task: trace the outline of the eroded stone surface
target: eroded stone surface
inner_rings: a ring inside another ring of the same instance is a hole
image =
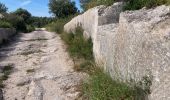
[[[57,34],[45,31],[36,31],[34,32],[20,35],[15,38],[16,41],[12,41],[9,46],[5,46],[1,48],[0,49],[0,63],[3,64],[8,64],[12,63],[14,66],[14,70],[10,75],[8,80],[4,82],[6,86],[3,90],[4,94],[4,99],[7,100],[73,100],[78,97],[79,92],[75,89],[77,84],[83,79],[86,75],[82,73],[78,73],[73,71],[73,63],[66,51],[64,44],[60,38]]]
[[[120,12],[122,11],[122,7],[120,3],[117,3],[109,7],[102,6],[93,8],[75,18],[65,25],[65,31],[67,32],[73,30],[78,26],[82,25],[84,30],[85,30],[84,35],[92,38],[93,44],[93,51],[96,61],[99,65],[103,66],[105,71],[109,73],[113,79],[118,79],[124,81],[132,81],[138,82],[142,81],[144,77],[149,77],[152,82],[151,90],[151,94],[148,99],[155,100],[170,100],[170,79],[169,75],[170,71],[170,7],[164,5],[151,9],[146,9],[144,8],[140,10],[132,11]],[[110,9],[115,9],[111,10],[116,13],[110,18]],[[100,21],[103,21],[104,25],[100,24]],[[87,21],[81,21],[85,19]],[[93,18],[95,20],[90,20]],[[93,24],[88,24],[91,22]],[[106,23],[111,22],[113,23]]]

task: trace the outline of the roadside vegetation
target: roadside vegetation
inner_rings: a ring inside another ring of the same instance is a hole
[[[0,77],[0,88],[4,88],[5,85],[4,85],[3,81],[7,80],[9,76],[12,71],[13,68],[12,65],[5,65],[7,66],[3,66],[2,70],[1,74],[2,73]]]
[[[29,21],[31,17],[31,15],[27,10],[20,8],[13,12],[9,13],[7,13],[7,8],[4,4],[0,3],[0,5],[4,5],[3,6],[0,11],[1,16],[0,20],[1,18],[0,28],[14,28],[18,31],[16,32],[27,32],[34,31],[35,29],[34,27],[30,25]]]
[[[12,12],[7,13],[8,9],[4,4],[0,3],[0,28],[15,28],[17,32],[25,32],[25,33],[34,31],[36,27],[37,28],[44,27],[46,25],[52,22],[53,20],[53,18],[43,17],[38,17],[32,16],[30,12],[29,13],[26,9],[20,8],[19,7],[16,11]]]
[[[90,39],[84,39],[83,35],[83,31],[80,26],[74,31],[76,32],[67,33],[63,33],[61,34],[61,38],[64,40],[67,45],[67,50],[72,58],[73,58],[74,64],[74,70],[80,72],[84,72],[88,74],[89,75],[89,79],[84,81],[83,82],[78,88],[82,94],[79,96],[84,100],[145,100],[150,92],[150,87],[151,83],[150,79],[146,77],[143,81],[136,84],[133,85],[128,83],[121,82],[117,80],[113,80],[108,74],[103,71],[100,66],[96,65],[93,56],[93,47],[92,40]],[[142,83],[143,82],[144,82],[144,84]]]
[[[57,0],[50,0],[49,6],[51,14],[55,15],[56,20],[46,26],[46,28],[50,31],[56,32],[56,33],[60,34],[63,40],[67,45],[67,50],[72,58],[74,62],[74,70],[80,72],[84,72],[88,74],[89,75],[89,79],[85,81],[84,80],[80,86],[78,86],[78,87],[82,94],[79,96],[84,100],[145,100],[147,96],[150,92],[150,86],[151,84],[150,79],[146,80],[146,88],[143,88],[143,83],[139,82],[139,84],[130,85],[129,83],[124,83],[117,80],[113,80],[110,76],[103,71],[102,67],[97,66],[95,63],[93,55],[93,44],[91,39],[85,39],[83,36],[83,29],[80,27],[76,27],[78,28],[74,31],[70,33],[65,33],[63,30],[65,24],[71,20],[74,16],[75,15],[80,13],[77,9],[74,9],[75,3],[73,3],[68,0],[63,1],[61,0],[55,1]],[[97,6],[102,4],[107,6],[111,5],[116,1],[121,1],[119,0],[80,0],[83,8],[85,12],[86,11],[92,7]],[[127,8],[132,1],[132,0],[126,0],[127,4],[126,6]],[[62,8],[68,8],[64,10]],[[65,12],[68,11],[68,13]],[[56,6],[59,5],[61,6]]]
[[[72,17],[73,19],[73,15],[71,16],[69,16],[65,18],[61,18],[57,19],[50,23],[45,26],[48,31],[55,32],[59,34],[61,34],[63,31],[64,25],[71,20]]]
[[[170,0],[80,0],[81,4],[82,7],[84,11],[85,11],[91,8],[101,5],[109,6],[113,4],[115,2],[123,1],[126,2],[124,9],[125,10],[136,10],[140,9],[144,7],[149,8],[155,7],[163,4],[170,4]]]
[[[116,0],[80,0],[81,6],[83,9],[85,11],[89,9],[100,5],[104,5],[109,6],[113,4]],[[118,1],[119,0],[117,0],[117,1]]]
[[[3,28],[12,28],[12,26],[9,22],[1,20],[0,21],[0,27]]]
[[[76,8],[75,3],[76,2],[72,2],[69,0],[50,0],[49,3],[49,7],[50,13],[52,13],[55,17],[53,21],[54,22],[52,22],[47,25],[46,24],[46,29],[50,31],[55,32],[59,34],[61,34],[63,32],[63,28],[66,23],[70,21],[73,17],[79,14],[79,10]]]
[[[170,0],[126,0],[127,2],[124,8],[126,10],[137,10],[143,8],[143,7],[150,8],[165,4],[170,4]]]
[[[89,74],[90,77],[89,77],[88,81],[84,81],[81,85],[81,89],[79,88],[82,93],[81,98],[84,100],[133,100],[134,96],[135,96],[134,94],[135,90],[129,86],[127,84],[112,80],[112,79],[108,74],[104,73],[100,67],[97,67],[95,64],[93,56],[93,50],[92,52],[93,46],[91,39],[84,39],[83,34],[83,29],[82,31],[81,27],[78,27],[75,32],[69,33],[62,33],[61,36],[63,40],[64,40],[68,47],[67,49],[71,57],[73,58],[75,66],[74,67],[75,70],[80,72],[84,72],[88,74]]]

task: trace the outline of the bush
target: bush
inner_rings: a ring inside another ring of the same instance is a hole
[[[85,11],[89,9],[100,5],[104,5],[108,6],[112,5],[115,1],[116,0],[89,0],[89,2],[88,0],[86,4],[85,2],[82,6],[83,7]]]
[[[68,16],[70,17],[58,19],[55,21],[47,25],[46,28],[48,31],[57,32],[55,33],[61,34],[62,33],[64,29],[64,25],[75,16]]]
[[[85,40],[83,36],[83,31],[80,27],[76,29],[75,33],[68,33],[70,34],[64,33],[62,34],[62,38],[68,45],[68,50],[70,54],[72,57],[83,58],[87,60],[92,60],[93,58],[93,53],[92,49],[93,45],[91,39],[89,39]]]
[[[127,2],[127,3],[124,8],[124,10],[136,10],[140,9],[144,7],[150,8],[158,6],[164,4],[170,4],[170,0],[88,0],[84,3],[83,1],[82,8],[83,6],[84,10],[88,10],[89,9],[100,5],[104,5],[109,6],[113,4],[115,2],[119,1],[123,1]]]
[[[17,32],[18,31],[26,32],[26,25],[23,18],[14,14],[6,14],[5,16],[5,20],[6,20],[11,23],[14,28],[16,28]]]
[[[150,8],[158,6],[164,4],[168,4],[169,2],[169,0],[127,0],[127,3],[124,8],[126,10],[136,10],[140,9],[144,7]]]
[[[28,25],[26,26],[27,28],[27,32],[31,32],[36,30],[35,29],[32,25]]]
[[[0,20],[0,28],[12,28],[12,26],[9,22]]]
[[[110,76],[106,74],[102,71],[98,69],[96,69],[96,71],[91,75],[89,80],[88,81],[83,83],[83,98],[86,98],[88,100],[135,100],[134,97],[134,92],[133,88],[132,88],[126,84],[118,81],[114,81]]]

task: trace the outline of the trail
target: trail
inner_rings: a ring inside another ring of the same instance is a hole
[[[76,88],[76,87],[81,81],[85,76],[83,73],[79,73],[74,71],[73,68],[73,63],[68,54],[66,51],[66,47],[61,39],[59,35],[51,32],[43,31],[33,31],[35,32],[25,34],[21,34],[15,37],[14,41],[12,41],[9,45],[1,47],[0,50],[0,63],[1,65],[12,64],[14,68],[8,79],[4,82],[6,86],[3,90],[4,98],[4,100],[75,100],[79,94],[79,93]]]

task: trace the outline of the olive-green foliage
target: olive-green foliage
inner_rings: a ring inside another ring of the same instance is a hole
[[[61,34],[63,30],[63,28],[66,23],[65,19],[58,19],[58,20],[47,25],[46,27],[48,31],[57,32],[55,33]]]
[[[96,67],[94,61],[95,60],[81,60],[79,64],[75,64],[74,66],[74,70],[80,72],[84,72],[89,74],[89,75],[93,73],[95,71]],[[77,60],[77,62],[78,62],[78,61]]]
[[[61,34],[62,33],[64,29],[64,25],[75,16],[74,14],[74,16],[70,16],[65,18],[56,19],[56,21],[54,21],[51,23],[47,25],[46,24],[46,29],[49,31],[55,32],[59,34]]]
[[[85,58],[83,59],[92,60],[93,58],[93,53],[92,49],[93,45],[91,39],[84,39],[83,34],[83,30],[81,28],[77,28],[75,32],[73,33],[68,33],[70,34],[64,33],[62,34],[62,38],[68,45],[69,46],[68,49],[69,52],[72,57]]]
[[[25,9],[20,8],[18,9],[14,12],[12,13],[21,17],[22,17],[25,23],[30,23],[27,21],[31,18],[31,14]]]
[[[148,100],[148,96],[151,92],[150,93],[151,79],[147,77],[146,77],[141,81],[134,85],[131,84],[133,83],[127,83],[121,82],[117,80],[113,80],[110,76],[102,71],[102,70],[95,66],[94,68],[94,66],[89,69],[91,69],[90,76],[88,81],[84,81],[82,85],[83,98],[86,100]]]
[[[4,4],[0,2],[0,13],[6,13],[8,9]]]
[[[83,9],[86,10],[87,10],[96,6],[102,5],[106,5],[107,6],[111,5],[115,2],[120,1],[125,1],[126,3],[124,9],[125,10],[136,10],[140,9],[144,7],[149,8],[155,7],[163,4],[170,4],[170,0],[80,0],[82,4]]]
[[[111,77],[99,69],[96,69],[94,73],[90,75],[90,79],[86,82],[84,82],[82,86],[83,88],[83,98],[86,98],[88,100],[134,100],[134,92],[133,88],[132,88],[126,84],[118,81],[114,81]]]
[[[3,81],[8,79],[9,76],[12,71],[13,68],[12,65],[7,65],[6,67],[5,65],[2,71],[3,74],[0,78],[0,88],[4,88],[5,84],[4,86]]]
[[[12,26],[9,22],[1,20],[0,21],[0,28],[12,28]]]
[[[84,39],[83,34],[83,30],[79,27],[78,27],[75,32],[69,33],[62,33],[61,36],[62,38],[68,46],[67,50],[68,48],[69,53],[73,59],[75,66],[74,64],[74,68],[77,72],[78,71],[84,72],[89,74],[89,80],[83,82],[79,89],[80,90],[82,94],[82,98],[86,100],[145,100],[145,95],[146,97],[149,92],[149,88],[147,87],[151,85],[149,85],[144,89],[143,89],[139,86],[143,86],[141,84],[137,85],[131,86],[127,83],[120,82],[116,80],[116,81],[112,79],[109,75],[103,72],[100,68],[96,66],[94,61],[92,47],[93,49],[93,45],[91,39]],[[147,85],[149,82],[147,78],[147,80]]]
[[[85,11],[89,9],[100,5],[104,5],[108,6],[112,5],[115,1],[116,0],[79,0],[83,2],[80,3],[82,3],[82,7]]]
[[[38,17],[32,16],[34,17],[31,17],[29,21],[32,26],[39,28],[45,27],[47,25],[53,22],[54,18],[50,17]]]
[[[6,15],[5,16],[6,20],[11,23],[14,28],[16,28],[17,31],[24,31],[25,33],[26,29],[26,25],[23,18],[14,14],[8,14]]]
[[[26,28],[27,28],[27,32],[31,32],[36,30],[35,29],[34,26],[31,25],[27,25]]]
[[[144,7],[149,8],[155,7],[163,4],[169,4],[170,0],[126,0],[127,2],[127,3],[124,8],[126,10],[136,10],[140,9]]]
[[[71,0],[49,0],[49,8],[50,12],[54,14],[57,18],[64,18],[69,16],[72,15],[76,14],[78,11],[78,10],[75,5],[75,4],[76,3]]]

